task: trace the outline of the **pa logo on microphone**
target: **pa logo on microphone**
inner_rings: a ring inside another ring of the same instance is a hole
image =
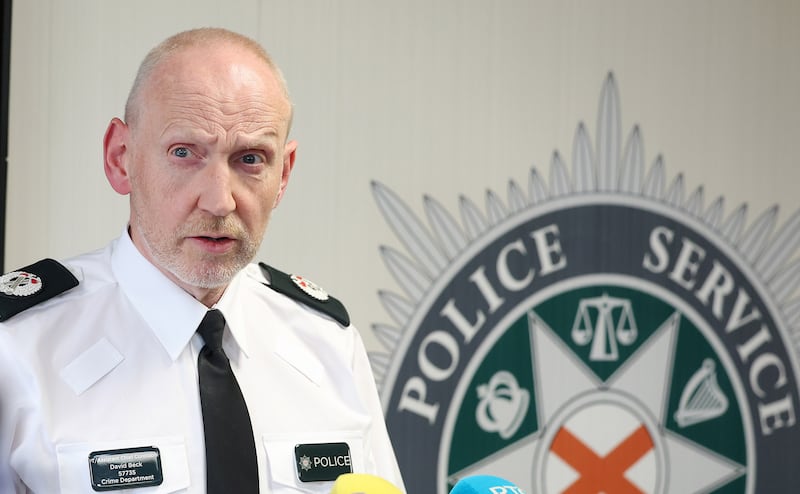
[[[522,489],[505,479],[499,477],[486,475],[478,475],[464,478],[458,481],[454,487],[449,494],[525,494]]]

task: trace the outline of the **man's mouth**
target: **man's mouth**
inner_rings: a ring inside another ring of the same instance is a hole
[[[236,238],[225,236],[218,236],[198,235],[189,238],[196,244],[199,245],[201,249],[216,253],[222,253],[226,252],[232,248],[236,242]]]

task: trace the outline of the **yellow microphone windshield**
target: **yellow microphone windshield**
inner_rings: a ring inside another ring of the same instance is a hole
[[[350,473],[340,475],[336,480],[330,494],[403,494],[400,489],[389,482],[379,477],[369,474]]]

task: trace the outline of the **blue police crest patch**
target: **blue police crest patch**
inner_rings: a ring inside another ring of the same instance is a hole
[[[800,321],[800,268],[794,259],[800,242],[800,211],[778,226],[776,206],[748,224],[744,205],[727,215],[722,197],[706,206],[701,187],[687,195],[681,175],[669,182],[660,157],[646,170],[639,128],[634,128],[622,146],[618,91],[611,75],[603,85],[596,147],[582,124],[578,126],[571,173],[555,153],[548,184],[532,169],[527,190],[511,181],[506,201],[488,191],[485,211],[462,197],[459,222],[437,201],[426,198],[427,225],[385,185],[372,184],[377,203],[409,254],[384,246],[381,255],[403,293],[381,292],[379,296],[395,324],[374,324],[375,333],[390,351],[371,353],[390,433],[410,491],[446,494],[461,477],[486,473],[510,479],[528,493],[593,492],[685,493],[689,492],[738,493],[787,492],[800,481],[796,463],[800,450],[797,326]]]

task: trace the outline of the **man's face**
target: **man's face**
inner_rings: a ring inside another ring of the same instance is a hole
[[[254,55],[233,45],[201,49],[190,48],[161,62],[144,88],[140,113],[128,129],[127,168],[130,186],[131,216],[130,220],[131,236],[138,249],[171,279],[202,301],[211,292],[217,297],[234,275],[251,261],[259,247],[272,210],[280,200],[292,167],[296,142],[286,143],[290,106],[271,70]]]

